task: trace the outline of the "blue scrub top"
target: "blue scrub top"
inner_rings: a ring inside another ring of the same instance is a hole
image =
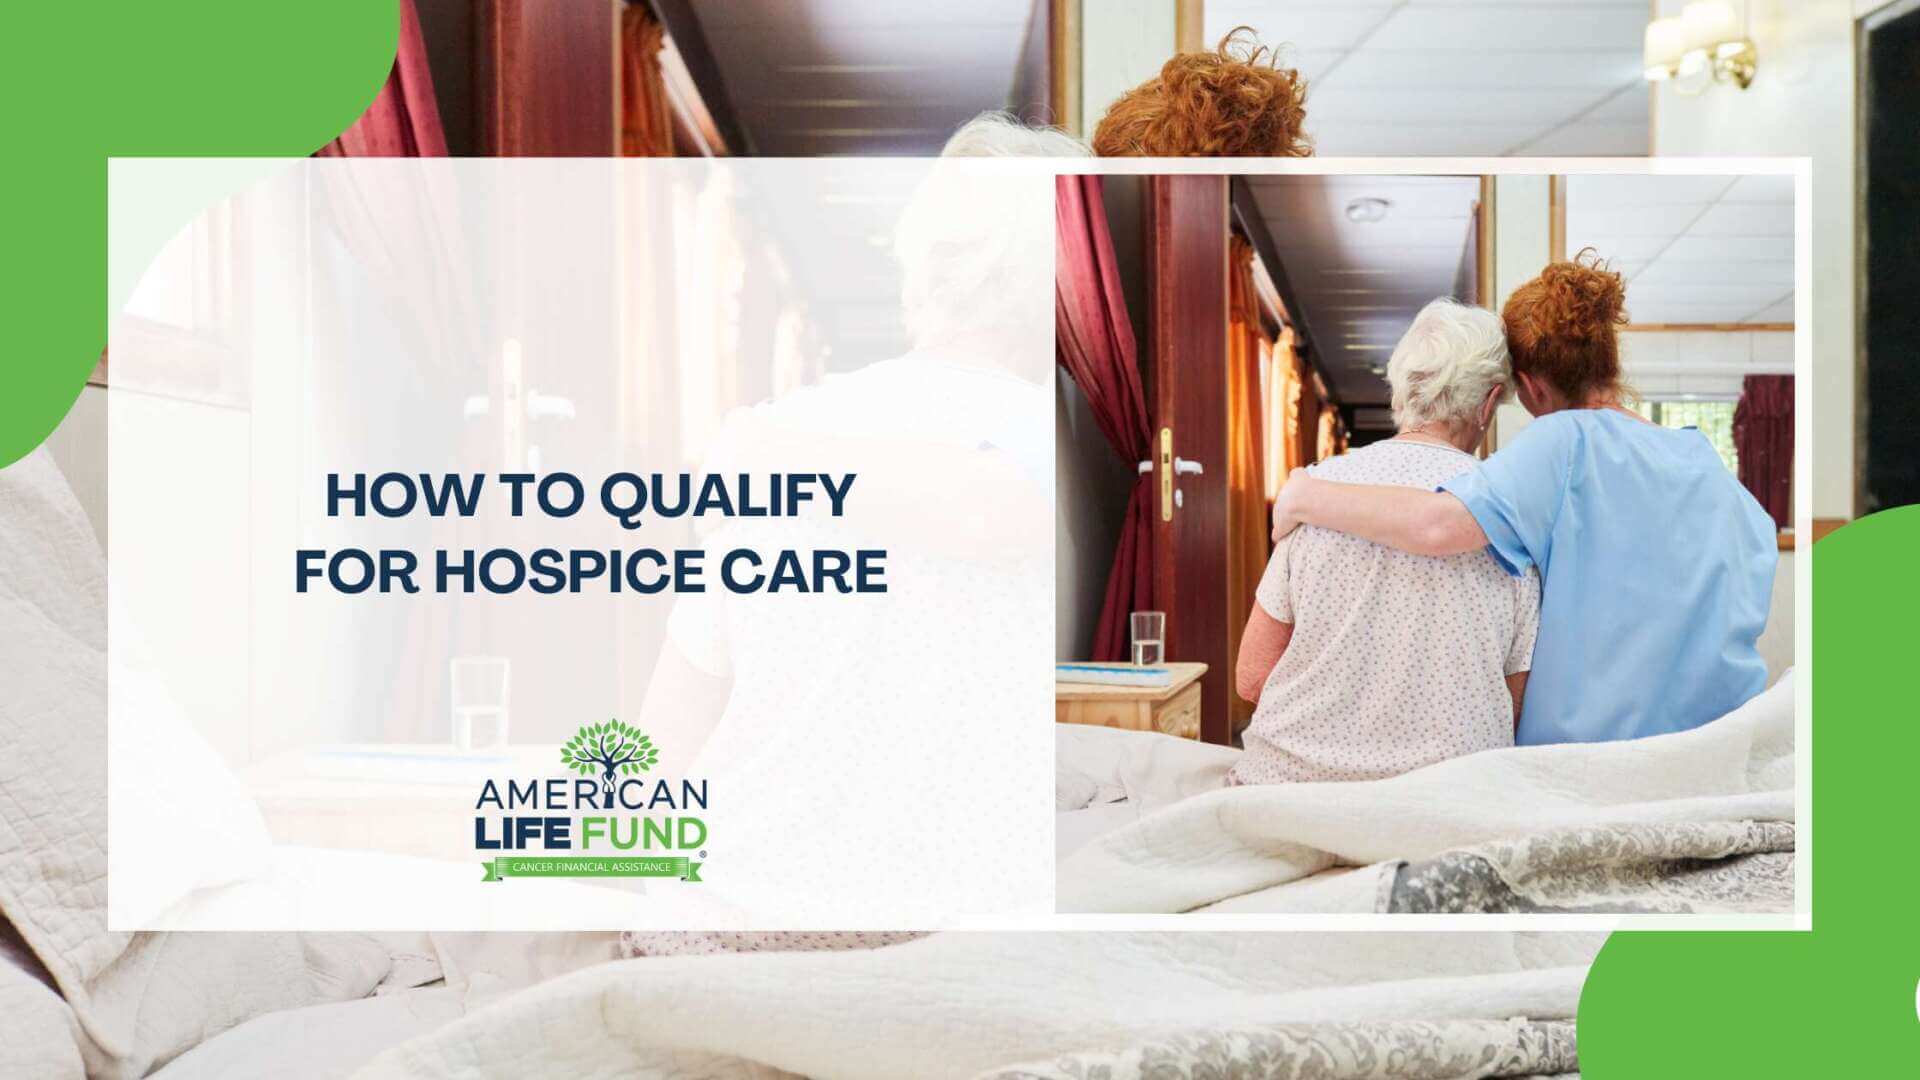
[[[1610,409],[1569,409],[1537,418],[1507,447],[1440,487],[1464,502],[1488,537],[1488,551],[1513,575],[1537,566],[1542,580],[1542,613],[1516,741],[1524,745],[1625,739],[1690,729],[1727,713],[1765,689],[1766,670],[1755,644],[1766,623],[1778,554],[1776,526],[1697,429],[1665,429]]]

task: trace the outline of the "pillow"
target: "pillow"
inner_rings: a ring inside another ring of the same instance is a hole
[[[0,472],[0,701],[0,876],[0,912],[58,987],[91,1075],[137,1076],[210,1034],[262,1011],[365,995],[388,969],[388,955],[377,942],[359,935],[235,934],[138,934],[109,931],[107,919],[106,589],[104,560],[80,507],[44,447]],[[218,760],[156,692],[128,699],[150,705],[151,738],[169,745],[166,781],[180,792],[128,810],[151,814],[151,823],[190,831],[167,841],[182,851],[266,851],[267,837],[256,810]],[[186,858],[166,891],[190,889],[232,879],[228,865]],[[15,974],[6,975],[5,1000],[46,1020],[48,1002]],[[193,820],[209,813],[216,819],[212,841],[192,839]],[[175,898],[156,894],[141,899],[159,906]]]

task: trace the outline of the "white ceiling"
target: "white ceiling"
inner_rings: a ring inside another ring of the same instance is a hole
[[[895,155],[926,156],[935,153],[955,128],[983,110],[1006,107],[1035,0],[971,0],[957,4],[909,4],[883,0],[700,0],[695,9],[735,110],[761,156]]]
[[[1336,394],[1344,404],[1384,404],[1388,398],[1387,384],[1370,369],[1383,366],[1415,313],[1432,299],[1452,294],[1472,223],[1472,210],[1480,189],[1477,176],[1256,176],[1246,178]],[[1346,217],[1347,204],[1360,197],[1381,197],[1393,203],[1383,221],[1357,224]]]
[[[1793,322],[1794,278],[1793,181],[1785,176],[1579,176],[1569,177],[1566,200],[1568,254],[1590,246],[1628,277],[1627,308],[1634,323],[1762,323]]]
[[[1308,126],[1321,156],[1420,155],[1644,156],[1649,152],[1649,90],[1641,75],[1641,44],[1650,9],[1644,0],[1206,0],[1205,31],[1209,45],[1238,25],[1252,26],[1264,44],[1283,46],[1283,64],[1299,68],[1309,81]]]

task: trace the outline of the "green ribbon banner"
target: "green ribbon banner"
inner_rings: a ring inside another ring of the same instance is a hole
[[[483,862],[483,883],[500,881],[509,876],[543,878],[568,877],[618,877],[673,878],[689,882],[702,882],[698,872],[703,864],[684,857],[506,856]]]

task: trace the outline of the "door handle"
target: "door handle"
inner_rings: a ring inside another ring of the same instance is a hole
[[[1204,467],[1202,463],[1178,457],[1172,453],[1172,433],[1170,428],[1161,428],[1157,458],[1158,462],[1161,516],[1161,521],[1171,521],[1175,509],[1183,506],[1183,496],[1174,484],[1177,476],[1204,475]],[[1152,461],[1143,461],[1138,464],[1138,473],[1145,474],[1155,470],[1156,463]]]

